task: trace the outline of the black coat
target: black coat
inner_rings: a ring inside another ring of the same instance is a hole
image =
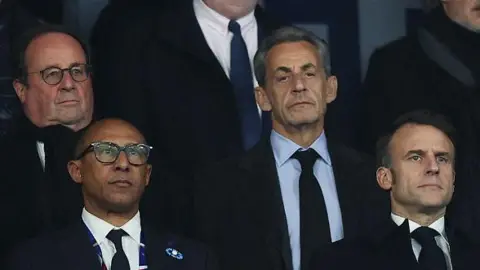
[[[102,270],[96,253],[89,238],[87,231],[82,221],[77,223],[63,230],[38,237],[20,246],[13,254],[10,258],[7,269],[10,270],[42,270],[46,269],[59,270],[67,269],[72,270]],[[217,270],[216,260],[206,247],[201,244],[170,234],[161,234],[149,227],[143,225],[145,237],[145,247],[148,269],[155,270],[186,270],[190,269],[201,270]],[[166,253],[166,248],[172,248],[182,253],[183,259],[179,260],[170,256]]]
[[[292,270],[292,263],[289,236],[274,156],[269,140],[263,140],[242,157],[229,159],[213,166],[198,176],[195,187],[194,199],[195,219],[193,223],[195,227],[194,236],[210,245],[219,257],[222,269],[239,270],[247,269],[254,270]],[[388,195],[375,184],[375,168],[370,158],[342,145],[329,142],[328,149],[331,157],[337,191],[341,211],[345,238],[354,238],[373,220],[383,213],[389,211]]]
[[[146,192],[142,209],[145,218],[172,231],[179,232],[186,225],[185,216],[189,215],[181,209],[188,199],[192,185],[191,180],[195,171],[205,165],[243,152],[240,128],[241,127],[232,85],[206,41],[194,13],[192,2],[187,5],[169,10],[163,13],[153,8],[136,10],[135,19],[115,39],[115,45],[104,52],[97,52],[97,74],[95,90],[96,108],[100,115],[119,117],[131,122],[145,135],[148,142],[154,147],[151,158],[153,166],[151,186]],[[267,16],[263,10],[258,8],[255,14],[261,35],[266,35],[282,25]],[[106,57],[108,61],[103,60],[98,57]]]

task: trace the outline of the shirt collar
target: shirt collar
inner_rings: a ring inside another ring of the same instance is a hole
[[[194,0],[194,11],[198,20],[205,20],[211,28],[215,30],[224,36],[228,36],[229,32],[228,26],[231,19],[229,19],[212,9],[205,4],[203,0]],[[243,17],[236,20],[239,25],[240,25],[242,32],[247,31],[254,25],[255,19],[254,10]]]
[[[323,161],[328,165],[331,166],[331,161],[328,150],[327,145],[327,139],[324,131],[309,147],[305,148],[300,146],[294,142],[273,130],[271,134],[271,142],[273,151],[277,166],[278,167],[282,166],[285,162],[289,160],[294,153],[299,150],[306,150],[310,148],[314,149],[320,156]]]
[[[92,234],[98,244],[100,244],[105,241],[107,234],[113,229],[123,229],[136,243],[141,244],[140,235],[141,231],[140,214],[138,211],[135,216],[122,226],[120,228],[116,227],[109,223],[97,217],[90,213],[84,208],[82,212],[82,219],[85,224]]]
[[[436,231],[446,240],[447,240],[445,228],[445,218],[441,217],[431,224],[428,227],[435,230]],[[406,219],[393,213],[391,213],[391,217],[394,222],[399,226],[402,225],[405,220]],[[414,221],[408,220],[410,233],[411,233],[418,228],[422,226],[415,222]]]

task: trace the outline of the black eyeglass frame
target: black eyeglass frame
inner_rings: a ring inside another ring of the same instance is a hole
[[[126,153],[127,159],[130,164],[136,166],[140,166],[148,163],[148,159],[150,154],[150,151],[154,148],[151,146],[146,144],[138,143],[132,144],[128,144],[124,146],[120,146],[114,143],[110,142],[98,141],[100,142],[94,142],[90,144],[89,145],[89,146],[76,157],[76,160],[80,160],[82,158],[87,154],[91,152],[93,152],[95,157],[97,161],[103,164],[112,164],[116,162],[122,151]],[[118,152],[114,160],[110,162],[104,162],[100,160],[95,152],[95,147],[97,147],[100,145],[108,145],[117,148]],[[127,147],[128,148],[133,146],[138,146],[147,147],[145,148],[149,150],[147,151],[145,163],[139,164],[135,164],[130,161],[128,154],[126,151]]]
[[[38,73],[46,84],[54,86],[60,84],[64,78],[64,74],[67,70],[72,79],[76,82],[83,82],[87,80],[90,76],[92,68],[93,67],[89,64],[84,63],[74,64],[72,65],[68,68],[63,68],[63,69],[56,67],[49,67],[39,71],[26,73],[29,75]],[[45,72],[51,70],[56,70],[60,72],[61,72],[61,76],[57,83],[48,83],[45,77]],[[73,74],[72,73],[74,68],[78,68],[79,67],[84,67],[84,68],[86,75],[85,79],[81,80],[79,80],[75,79]]]

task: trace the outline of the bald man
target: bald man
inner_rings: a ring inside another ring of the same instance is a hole
[[[152,147],[147,144],[143,135],[133,126],[127,122],[117,119],[106,119],[95,123],[87,129],[77,144],[75,152],[76,157],[68,163],[68,170],[73,181],[81,185],[84,202],[84,207],[78,223],[68,228],[31,241],[19,247],[11,258],[8,269],[17,270],[49,269],[53,270],[74,269],[109,269],[113,270],[142,269],[215,269],[215,262],[205,247],[200,244],[168,234],[159,234],[143,223],[139,211],[139,203],[145,188],[149,184],[152,167],[147,161]]]

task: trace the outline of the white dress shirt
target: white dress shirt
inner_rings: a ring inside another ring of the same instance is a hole
[[[141,243],[141,229],[140,216],[139,212],[129,221],[119,228],[118,228],[95,216],[90,213],[84,208],[82,214],[82,219],[100,247],[103,259],[108,269],[111,269],[112,259],[116,251],[114,244],[106,238],[107,234],[113,229],[122,229],[129,235],[122,238],[122,245],[130,265],[130,269],[139,269],[139,250]]]
[[[36,145],[37,147],[37,151],[40,159],[41,165],[42,163],[42,167],[45,171],[45,154],[44,143],[39,141],[37,141]]]
[[[437,231],[440,235],[435,237],[437,244],[440,247],[447,259],[447,269],[451,270],[453,269],[451,261],[450,252],[450,247],[447,238],[445,230],[445,221],[444,216],[440,218],[428,226],[428,227]],[[419,255],[422,247],[415,239],[411,238],[412,248],[415,256],[418,262]],[[391,216],[392,220],[399,226],[402,225],[406,218],[404,218],[392,213]],[[410,233],[422,226],[417,223],[408,219],[409,225]]]
[[[231,59],[230,55],[231,41],[234,35],[229,31],[228,27],[230,20],[209,7],[201,0],[194,0],[193,4],[195,15],[208,45],[225,71],[225,73],[229,78]],[[240,19],[236,20],[241,28],[242,36],[246,44],[252,68],[252,76],[255,88],[258,84],[253,73],[253,59],[258,47],[258,26],[254,14],[254,10]]]

